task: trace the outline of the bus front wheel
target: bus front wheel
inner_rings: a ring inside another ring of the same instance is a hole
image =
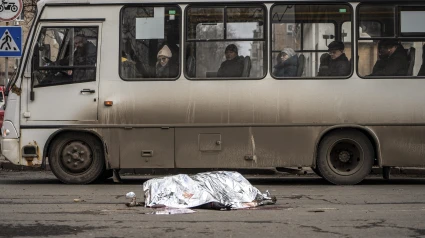
[[[331,183],[339,185],[352,185],[361,182],[371,171],[374,159],[374,152],[373,147],[370,141],[362,132],[354,130],[346,130],[332,132],[324,138],[319,145],[319,154],[317,164],[317,168],[322,176],[324,178]]]
[[[93,182],[101,176],[105,169],[105,163],[103,149],[100,141],[92,135],[86,133],[72,132],[66,132],[55,138],[51,145],[48,157],[51,170],[60,181],[70,184],[85,184]]]

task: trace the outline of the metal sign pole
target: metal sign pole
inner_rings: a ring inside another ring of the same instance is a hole
[[[7,85],[9,81],[8,74],[8,57],[6,57],[5,60],[5,71],[4,86],[5,86]]]
[[[4,86],[8,85],[9,80],[8,69],[8,61],[9,63],[8,57],[5,57],[5,76],[3,84],[4,82]],[[10,25],[9,24],[9,22],[6,22],[6,26]]]

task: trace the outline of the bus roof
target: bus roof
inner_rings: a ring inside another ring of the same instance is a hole
[[[178,3],[182,4],[199,3],[206,3],[205,0],[177,0],[173,1],[167,0],[150,0],[146,1],[138,0],[110,0],[112,1],[106,0],[42,0],[38,2],[38,6],[41,7],[45,5],[76,5],[97,4],[101,5],[109,4],[113,5],[120,4],[127,4],[132,3],[137,4],[137,3],[141,4],[156,3]],[[381,0],[320,0],[301,0],[293,1],[289,0],[285,1],[279,0],[274,1],[268,0],[261,1],[255,0],[245,0],[243,1],[239,1],[241,3],[248,2],[262,2],[266,3],[268,2],[272,3],[283,2],[330,2],[328,3],[337,2],[374,2],[378,3],[385,4],[385,2],[404,2],[400,0],[387,0],[384,2]],[[238,1],[232,0],[211,0],[207,2],[226,3],[237,3]],[[410,0],[409,2],[425,2],[424,0]]]

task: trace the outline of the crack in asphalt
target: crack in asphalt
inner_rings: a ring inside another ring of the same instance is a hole
[[[368,223],[363,225],[349,226],[337,226],[340,227],[350,227],[358,229],[364,229],[383,228],[403,229],[405,229],[414,232],[415,234],[408,236],[411,237],[421,237],[425,236],[425,229],[409,227],[399,226],[395,224],[389,223],[385,219],[381,219],[376,221],[372,221]],[[355,221],[360,221],[364,222],[364,220],[352,220]]]
[[[309,226],[303,225],[299,225],[300,228],[305,228],[312,229],[314,232],[323,233],[337,235],[340,237],[352,237],[350,236],[349,235],[337,232],[327,231],[320,228],[316,226]]]
[[[348,204],[346,203],[342,203],[336,200],[338,199],[335,199],[335,201],[327,200],[328,199],[312,198],[311,196],[303,195],[294,195],[292,196],[283,196],[280,198],[285,199],[298,199],[296,200],[303,198],[305,198],[311,200],[318,201],[322,201],[333,204]],[[279,198],[278,196],[277,198]]]
[[[2,236],[9,237],[21,236],[22,237],[43,237],[50,236],[71,235],[76,235],[82,232],[95,229],[105,229],[110,227],[104,226],[95,227],[93,226],[78,226],[62,225],[58,225],[44,224],[39,223],[35,224],[28,225],[12,224],[0,224],[0,229]]]

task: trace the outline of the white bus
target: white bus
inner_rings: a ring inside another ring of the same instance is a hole
[[[110,176],[112,171],[127,168],[258,168],[311,167],[321,176],[333,184],[358,184],[369,174],[373,166],[383,168],[385,176],[393,166],[425,166],[425,69],[423,65],[425,34],[425,1],[248,1],[164,1],[45,0],[39,2],[37,13],[26,43],[20,66],[9,87],[1,144],[3,155],[14,164],[28,166],[49,166],[58,179],[65,183],[84,184]]]

